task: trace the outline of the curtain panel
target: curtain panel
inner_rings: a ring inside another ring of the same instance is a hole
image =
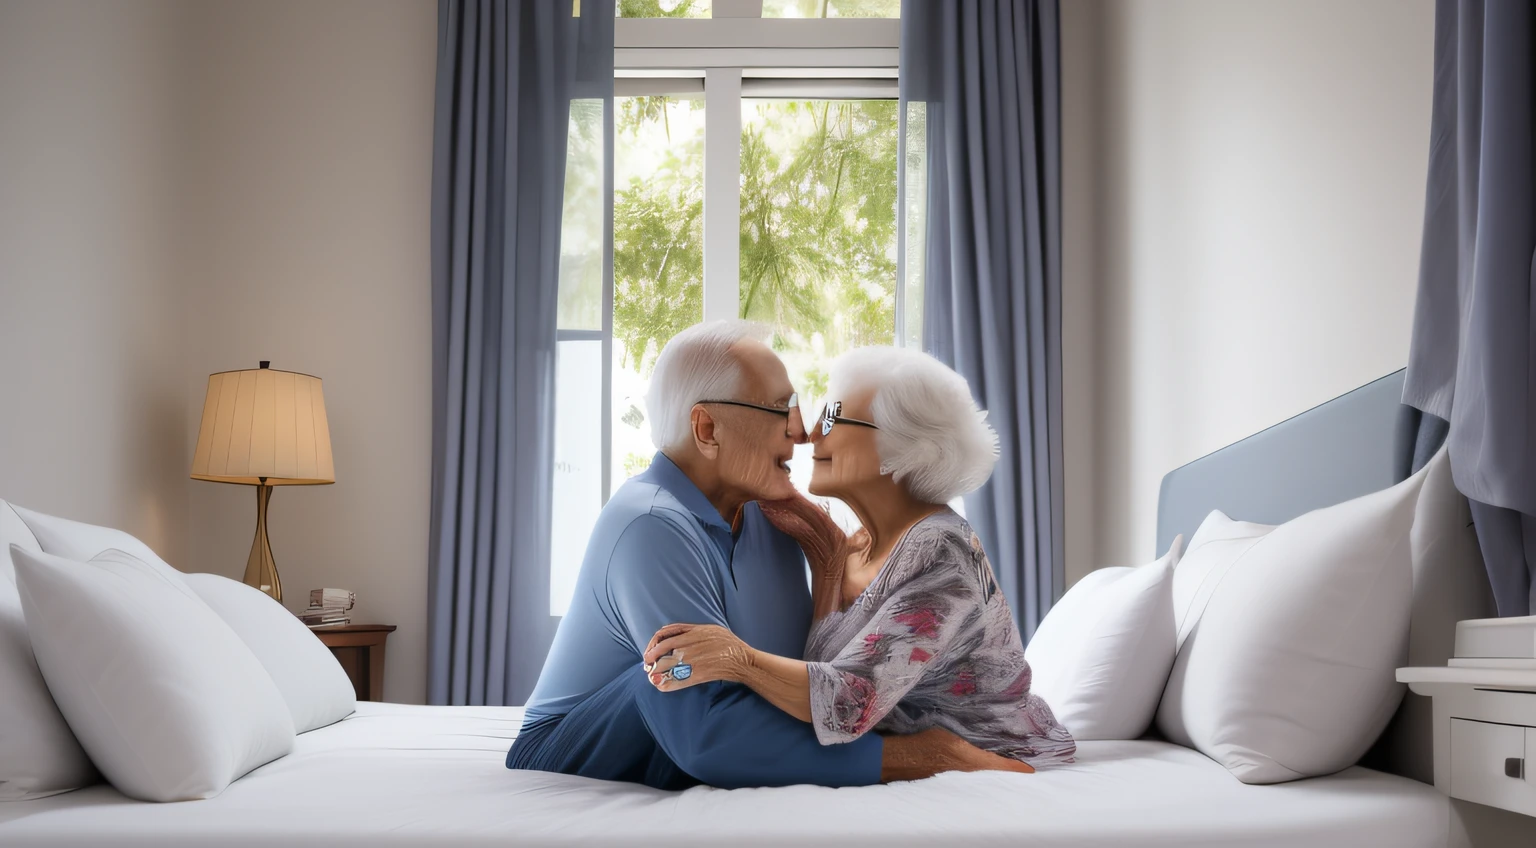
[[[1455,484],[1468,498],[1500,616],[1527,615],[1536,609],[1536,358],[1536,108],[1536,10],[1530,2],[1438,0],[1436,13],[1433,99],[1421,265],[1404,403],[1449,422],[1448,442]]]
[[[912,103],[926,110],[927,188],[923,347],[965,376],[1000,437],[1000,459],[989,483],[966,500],[967,515],[983,541],[1027,641],[1064,587],[1061,400],[1061,254],[1059,20],[1056,0],[905,0],[902,7],[901,95],[904,120]]]
[[[558,621],[548,614],[556,333],[561,214],[570,103],[576,96],[612,98],[613,0],[501,0],[440,0],[434,141],[431,240],[433,348],[433,463],[428,586],[428,701],[435,704],[521,704],[532,690]]]

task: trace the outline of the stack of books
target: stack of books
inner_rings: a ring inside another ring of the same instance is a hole
[[[313,628],[351,624],[348,612],[355,605],[355,593],[344,589],[327,588],[311,590],[309,608],[299,616],[303,623]]]

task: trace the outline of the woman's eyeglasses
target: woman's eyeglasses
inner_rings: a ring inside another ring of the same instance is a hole
[[[843,423],[861,426],[876,430],[880,429],[877,425],[871,422],[840,416],[841,402],[831,402],[824,406],[820,419],[820,433],[824,437],[830,433],[836,423]]]

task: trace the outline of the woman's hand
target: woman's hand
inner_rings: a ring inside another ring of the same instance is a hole
[[[837,565],[846,540],[844,531],[833,520],[827,510],[812,502],[797,491],[791,498],[775,501],[759,501],[758,505],[764,516],[778,529],[799,543],[814,570],[822,570]]]
[[[797,492],[793,497],[783,500],[758,502],[763,515],[778,529],[795,540],[800,546],[810,566],[812,577],[813,618],[819,619],[842,606],[841,597],[846,561],[861,547],[867,551],[869,535],[861,529],[852,539],[833,521],[828,511]]]
[[[696,684],[721,680],[740,682],[752,661],[752,649],[726,628],[713,625],[671,624],[658,630],[648,644],[643,659],[652,684],[662,691],[676,691]],[[670,673],[680,662],[690,667],[691,673],[684,679],[678,679]]]

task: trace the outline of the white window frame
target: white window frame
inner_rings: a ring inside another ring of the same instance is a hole
[[[736,317],[739,307],[740,101],[743,96],[819,99],[858,97],[895,98],[901,22],[895,19],[762,19],[762,0],[714,0],[711,19],[616,19],[615,24],[616,94],[682,94],[702,90],[705,103],[704,228],[703,237],[704,271],[703,316],[705,320]],[[711,208],[732,210],[730,215],[711,215]]]
[[[736,318],[740,304],[740,249],[739,245],[741,97],[791,97],[807,99],[896,98],[901,21],[894,19],[762,19],[762,0],[714,0],[711,18],[618,18],[615,22],[615,96],[656,95],[703,95],[705,108],[704,218],[703,229],[703,320]],[[612,492],[611,367],[613,285],[611,249],[608,244],[604,300],[603,502]],[[607,116],[609,174],[605,193],[611,243],[613,129],[613,115]],[[904,313],[902,271],[898,269],[895,342],[901,344]],[[730,214],[711,215],[711,209],[730,209]],[[905,252],[898,236],[898,256]]]
[[[736,318],[740,303],[740,158],[742,97],[776,97],[800,99],[896,99],[901,21],[894,19],[763,19],[762,0],[713,0],[711,19],[615,19],[615,97],[646,95],[703,96],[705,105],[703,261],[703,319]],[[601,330],[557,330],[558,341],[601,340],[601,503],[606,504],[613,490],[614,277],[613,272],[615,109],[605,109],[604,213],[606,217]],[[895,345],[905,343],[904,206],[900,206],[905,180],[898,164],[898,262],[895,313]]]

